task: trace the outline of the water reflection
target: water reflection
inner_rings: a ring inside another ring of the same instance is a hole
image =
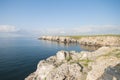
[[[84,45],[80,45],[80,48],[88,51],[93,51],[98,49],[99,48],[101,47],[99,46],[90,46]]]
[[[97,49],[101,47],[99,46],[93,46],[81,45],[78,43],[63,43],[55,41],[49,41],[45,40],[47,41],[43,40],[42,39],[43,43],[46,43],[44,44],[50,47],[53,47],[53,45],[57,47],[57,46],[65,48],[66,47],[70,47],[71,46],[75,48],[75,47],[79,47],[80,50],[91,51],[97,50]]]
[[[54,45],[64,47],[74,46],[78,46],[78,43],[63,43],[55,41],[49,41],[45,40],[47,41],[43,40],[41,41],[44,43],[45,43],[50,46],[50,45],[53,46]]]

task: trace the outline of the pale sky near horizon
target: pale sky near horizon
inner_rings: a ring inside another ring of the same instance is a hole
[[[34,36],[43,35],[72,35],[91,34],[120,34],[120,0],[0,0],[0,36],[15,36],[30,35]]]

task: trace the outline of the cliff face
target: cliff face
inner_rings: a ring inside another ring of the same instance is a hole
[[[85,45],[89,45],[92,46],[90,45],[99,46],[120,46],[120,37],[110,36],[108,36],[104,37],[106,36],[102,36],[100,37],[84,37],[78,40],[80,44]]]
[[[52,56],[48,58],[45,60],[40,61],[37,67],[36,71],[29,75],[25,80],[120,80],[120,47],[102,47],[97,50],[93,52],[91,52],[83,51],[79,53],[74,51],[66,52],[68,51],[58,51],[55,56]]]
[[[115,36],[103,36],[89,37],[82,37],[79,39],[73,39],[72,37],[68,37],[54,36],[43,36],[39,39],[54,41],[65,43],[80,43],[82,45],[95,46],[120,46],[120,37],[118,36],[119,37]]]
[[[65,37],[57,36],[43,36],[39,39],[45,40],[54,41],[65,43],[76,43],[78,41],[75,39],[73,39],[69,37]]]

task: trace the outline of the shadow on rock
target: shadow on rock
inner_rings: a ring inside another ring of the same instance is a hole
[[[115,65],[117,66],[111,67],[110,66],[105,69],[103,75],[99,78],[96,80],[120,80],[120,62],[119,64]]]

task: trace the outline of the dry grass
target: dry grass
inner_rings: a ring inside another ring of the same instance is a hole
[[[74,39],[79,39],[83,37],[96,37],[107,36],[120,37],[120,34],[104,34],[102,35],[77,35],[69,36],[71,35],[67,36],[63,36],[66,37],[70,37]]]

